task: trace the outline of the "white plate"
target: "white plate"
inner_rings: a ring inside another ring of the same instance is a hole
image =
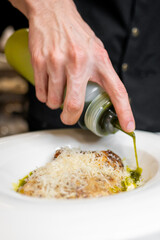
[[[140,165],[143,169],[143,177],[146,183],[141,187],[129,192],[101,198],[76,200],[50,200],[33,198],[24,196],[17,193],[12,190],[12,183],[21,178],[37,167],[42,165],[51,160],[55,149],[64,146],[79,147],[82,149],[89,149],[100,150],[111,149],[122,158],[126,158],[130,165],[135,166],[134,154],[132,140],[129,136],[119,132],[113,135],[102,138],[97,137],[88,131],[72,129],[65,130],[43,131],[19,135],[0,139],[0,239],[5,240],[26,240],[30,239],[47,240],[104,240],[121,239],[125,240],[134,239],[152,239],[156,240],[160,239],[160,140],[160,136],[151,133],[136,131],[138,152]]]

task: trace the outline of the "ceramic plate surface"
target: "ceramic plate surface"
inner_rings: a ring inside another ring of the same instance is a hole
[[[132,138],[121,132],[102,138],[97,137],[90,132],[79,129],[63,129],[65,130],[42,131],[8,137],[0,139],[0,239],[5,240],[26,240],[30,239],[47,240],[111,240],[116,239],[120,240],[141,239],[149,240],[152,239],[156,240],[160,239],[160,136],[150,133],[140,131],[136,131],[138,154],[140,165],[143,169],[144,185],[132,191],[118,194],[107,197],[88,199],[60,200],[56,199],[52,200],[41,199],[24,196],[13,191],[12,187],[12,183],[16,182],[34,169],[43,165],[51,160],[56,149],[65,146],[78,147],[84,150],[112,150],[122,158],[125,158],[129,166],[134,167],[135,162]]]

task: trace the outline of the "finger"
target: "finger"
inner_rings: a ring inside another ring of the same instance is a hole
[[[61,119],[64,124],[71,125],[75,124],[78,120],[83,110],[85,97],[86,87],[88,81],[90,77],[90,65],[88,61],[88,52],[82,46],[81,48],[81,44],[76,43],[71,43],[71,47],[68,52],[68,57],[69,61],[67,63],[66,68],[67,84],[66,95],[63,107],[63,111],[61,115]]]
[[[49,76],[48,87],[47,106],[52,109],[56,109],[60,107],[62,105],[64,92],[65,84],[65,74],[64,61],[61,59],[57,57],[52,56],[52,60],[48,64],[48,68]]]
[[[48,82],[48,78],[46,69],[46,65],[44,60],[43,57],[42,57],[38,55],[32,55],[32,63],[34,71],[34,78],[35,84],[36,96],[38,99],[40,101],[44,103],[47,101],[47,94]]]
[[[61,115],[61,119],[63,123],[68,125],[72,125],[76,123],[80,117],[83,110],[85,97],[86,85],[87,84],[86,81],[78,80],[72,81],[74,80],[68,79],[67,82],[67,88],[66,95],[63,107],[63,111]]]
[[[52,73],[52,76],[49,76],[48,87],[48,92],[47,103],[46,103],[48,107],[52,109],[56,109],[60,107],[62,105],[64,92],[65,84],[64,76],[62,75],[57,75],[59,76],[55,75],[54,77]]]
[[[123,130],[127,132],[131,132],[135,130],[135,122],[131,108],[127,92],[123,84],[114,69],[107,55],[106,54],[106,58],[104,61],[104,65],[100,67],[100,73],[102,81],[103,86],[106,91],[108,94],[113,104],[119,120],[121,126]]]

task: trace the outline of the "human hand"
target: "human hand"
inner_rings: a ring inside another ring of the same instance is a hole
[[[34,70],[34,74],[36,93],[37,98],[42,102],[46,103],[52,110],[60,107],[63,101],[64,91],[65,87],[67,87],[61,118],[62,122],[66,124],[71,125],[77,122],[82,112],[84,106],[85,92],[88,81],[92,81],[98,83],[108,94],[113,104],[119,119],[120,124],[123,130],[129,132],[133,131],[135,127],[134,119],[129,102],[128,95],[124,86],[112,66],[107,52],[104,48],[103,43],[96,36],[89,26],[85,23],[79,14],[72,0],[38,0],[34,1],[28,0],[24,0],[25,8],[21,7],[19,8],[27,17],[29,21],[29,44],[31,55],[32,63]],[[18,0],[10,0],[15,2]]]

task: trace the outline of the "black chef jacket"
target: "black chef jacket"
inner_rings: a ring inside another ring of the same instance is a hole
[[[136,122],[136,129],[151,131],[160,131],[160,0],[109,0],[105,1],[101,0],[75,0],[78,9],[84,20],[88,23],[95,33],[102,41],[109,54],[112,64],[123,82],[128,92],[131,102],[132,108]],[[30,107],[29,116],[31,129],[35,130],[40,129],[66,127],[59,120],[60,110],[56,111],[51,110],[36,100],[33,86],[30,89]]]

